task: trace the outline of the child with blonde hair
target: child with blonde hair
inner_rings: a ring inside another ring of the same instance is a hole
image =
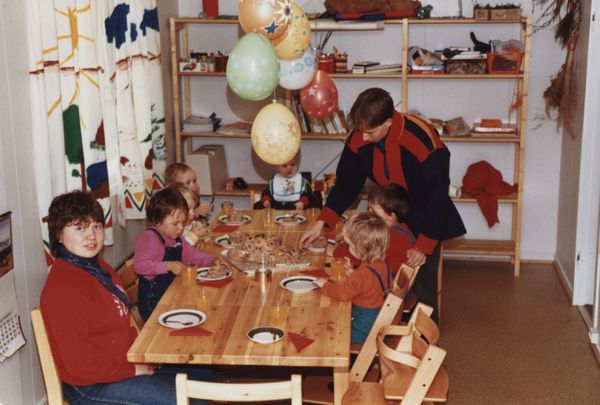
[[[364,342],[372,326],[387,295],[392,288],[393,276],[390,267],[385,260],[389,244],[389,231],[385,222],[375,214],[370,212],[361,212],[350,218],[343,227],[343,237],[352,255],[361,260],[360,266],[354,270],[349,270],[349,276],[340,284],[335,284],[323,278],[318,279],[314,282],[321,288],[322,294],[336,300],[347,301],[352,301],[351,343],[360,343]]]
[[[191,245],[197,247],[205,238],[208,234],[209,229],[207,224],[196,220],[194,209],[197,203],[197,197],[190,187],[180,182],[176,182],[169,185],[167,188],[171,188],[179,192],[185,199],[188,205],[188,211],[187,218],[182,235]]]
[[[176,162],[169,165],[166,169],[164,175],[164,179],[167,186],[171,184],[179,182],[184,184],[192,190],[196,197],[196,203],[193,208],[195,216],[199,218],[206,218],[212,207],[208,204],[201,204],[200,197],[200,188],[197,182],[197,175],[193,168],[186,164],[181,162]]]
[[[148,222],[152,225],[136,239],[134,256],[135,260],[134,268],[140,279],[138,295],[139,310],[143,319],[147,320],[163,295],[175,277],[187,266],[183,263],[191,263],[198,266],[210,266],[214,260],[213,256],[199,251],[185,240],[181,236],[187,220],[189,208],[183,195],[174,188],[166,188],[159,191],[152,196],[146,210]]]

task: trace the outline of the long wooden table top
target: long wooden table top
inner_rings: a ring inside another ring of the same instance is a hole
[[[215,288],[197,285],[186,286],[181,277],[176,277],[130,349],[127,356],[129,361],[143,363],[168,363],[293,366],[339,367],[347,368],[349,364],[351,303],[335,301],[321,295],[319,289],[303,293],[295,293],[281,287],[278,282],[286,277],[299,274],[299,270],[277,270],[272,275],[272,280],[264,284],[241,272],[235,270],[232,282],[221,288]],[[211,332],[213,336],[172,336],[168,333],[173,330],[160,325],[157,320],[159,315],[167,311],[181,308],[202,309],[207,315],[207,319],[201,326]],[[296,246],[304,224],[295,226],[265,225],[261,219],[266,211],[249,211],[253,218],[251,222],[240,227],[241,232],[264,231],[281,232],[285,245]],[[259,326],[279,326],[287,333],[281,341],[268,345],[253,342],[247,336],[248,330]],[[316,340],[299,353],[289,337],[289,331]],[[282,303],[287,309],[287,318],[277,324],[270,309],[277,302]],[[313,268],[322,268],[325,261],[324,254],[306,254]],[[218,255],[221,247],[210,241],[204,249]],[[316,215],[309,215],[308,226],[316,219]]]

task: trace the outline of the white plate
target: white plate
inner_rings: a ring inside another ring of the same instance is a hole
[[[283,338],[285,334],[283,330],[279,328],[275,327],[263,326],[265,327],[257,327],[250,330],[247,334],[248,338],[253,341],[257,343],[264,344],[271,344],[279,341]]]
[[[216,237],[214,240],[215,244],[219,245],[224,248],[228,249],[238,245],[236,244],[232,244],[230,240],[229,235],[221,235],[223,236]]]
[[[204,312],[192,309],[176,309],[161,314],[158,319],[159,324],[166,327],[174,329],[180,329],[187,328],[199,325],[205,321],[207,317]]]
[[[298,214],[282,214],[284,215],[279,215],[275,216],[275,222],[281,225],[286,226],[293,226],[301,224],[305,222],[306,222],[306,217],[302,215]]]
[[[310,276],[291,276],[293,277],[288,277],[280,281],[280,286],[293,292],[301,293],[310,291],[318,287],[314,282],[317,278]]]
[[[214,278],[210,277],[208,274],[210,267],[202,267],[197,269],[197,280],[202,281],[214,281],[226,279],[232,276],[233,273],[230,270],[226,269],[226,273],[223,276]]]
[[[218,217],[218,221],[224,224],[229,224],[233,225],[238,224],[242,224],[249,223],[252,219],[253,218],[249,215],[243,215],[241,220],[230,220],[228,215],[221,215]]]

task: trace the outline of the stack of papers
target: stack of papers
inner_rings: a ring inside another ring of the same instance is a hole
[[[209,117],[197,116],[190,116],[184,120],[183,131],[188,132],[210,132],[215,131],[220,127],[221,118],[216,117],[216,113],[212,113]]]

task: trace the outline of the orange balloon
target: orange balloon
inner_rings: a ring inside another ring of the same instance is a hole
[[[283,36],[287,31],[291,21],[292,11],[291,0],[240,0],[238,8],[239,21],[242,28],[246,33],[256,32],[265,36],[271,41],[275,40]]]
[[[301,90],[300,97],[301,105],[305,112],[311,117],[317,119],[324,119],[328,117],[337,109],[338,103],[338,93],[336,85],[329,75],[329,74],[322,70],[318,70],[311,82]]]

